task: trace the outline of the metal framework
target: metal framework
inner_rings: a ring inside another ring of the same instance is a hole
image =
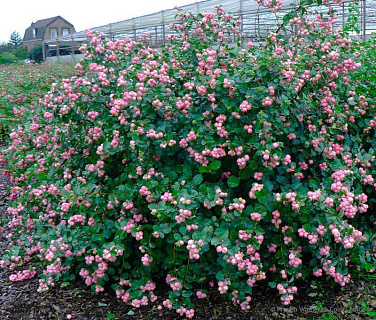
[[[234,15],[234,17],[242,20],[242,30],[247,40],[258,41],[262,41],[271,32],[275,30],[281,22],[284,15],[293,8],[297,6],[298,0],[285,0],[282,10],[276,13],[271,10],[260,6],[253,0],[207,0],[180,7],[183,11],[196,13],[213,11],[215,5],[221,5],[225,11]],[[94,28],[92,28],[92,31],[105,34],[106,38],[114,40],[124,38],[130,38],[135,40],[139,37],[149,33],[149,46],[157,48],[164,44],[167,40],[167,35],[172,33],[169,27],[171,23],[178,22],[175,18],[176,10],[172,9],[142,16]],[[79,48],[86,39],[85,31],[81,31],[70,35],[51,40],[47,40],[43,42],[43,53],[45,61],[50,57],[69,56],[73,57],[79,54]],[[360,31],[359,36],[365,39],[371,34],[376,32],[376,0],[359,0],[359,4],[356,9],[360,12],[360,16],[357,22],[357,27]],[[343,27],[349,16],[349,6],[355,0],[344,0],[342,5],[332,4],[338,11],[337,27]]]

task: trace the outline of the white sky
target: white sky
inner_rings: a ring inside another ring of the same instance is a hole
[[[195,2],[195,0],[53,0],[1,0],[0,13],[0,42],[8,42],[10,36],[13,31],[18,31],[23,38],[25,29],[31,25],[31,23],[41,19],[48,18],[60,15],[75,26],[76,31],[80,31],[91,28],[159,11],[167,9],[172,9],[175,5],[180,6]]]

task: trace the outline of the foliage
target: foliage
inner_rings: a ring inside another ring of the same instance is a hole
[[[12,53],[8,52],[2,52],[4,53],[0,54],[0,64],[11,64],[17,61],[17,57]]]
[[[24,48],[19,48],[15,50],[14,49],[13,53],[17,59],[19,59],[23,60],[27,58],[28,56],[27,50]]]
[[[5,53],[3,52],[8,52],[10,51],[8,43],[0,43],[0,54]]]
[[[118,298],[136,307],[158,301],[156,294],[164,289],[162,282],[167,282],[169,296],[157,307],[175,308],[178,314],[194,317],[192,295],[204,300],[212,287],[245,309],[249,309],[252,293],[258,281],[267,279],[271,288],[277,288],[284,304],[289,304],[297,290],[296,282],[322,276],[330,277],[342,286],[349,282],[353,265],[368,271],[375,267],[375,141],[375,65],[368,55],[376,49],[373,43],[360,44],[334,28],[335,12],[329,7],[310,13],[302,0],[300,7],[286,16],[280,29],[259,46],[245,43],[239,30],[241,21],[235,21],[219,7],[212,13],[194,15],[180,12],[168,45],[159,52],[143,45],[147,38],[106,41],[99,35],[88,32],[89,44],[82,47],[86,59],[76,66],[78,75],[57,84],[31,111],[16,109],[16,114],[24,120],[13,126],[11,146],[3,151],[2,158],[8,165],[13,183],[10,208],[13,248],[3,256],[2,266],[13,266],[29,264],[30,268],[12,274],[11,281],[25,280],[36,275],[36,267],[42,268],[39,291],[46,290],[59,280],[70,281],[79,274],[96,292],[104,291],[106,283],[110,283]],[[261,1],[263,5],[278,7],[279,2]],[[238,38],[236,47],[228,46],[228,39]],[[283,35],[290,30],[295,30],[288,39]]]
[[[0,43],[0,64],[12,64],[27,57],[27,52],[25,48],[21,48],[20,45],[21,47],[22,40],[18,32],[14,31],[13,31],[10,37],[10,39],[8,43]]]
[[[9,42],[8,43],[10,47],[14,50],[21,46],[22,42],[22,39],[20,35],[17,31],[13,31],[10,36]]]
[[[43,61],[43,49],[41,45],[38,45],[31,49],[28,55],[29,59],[33,60],[38,63]]]

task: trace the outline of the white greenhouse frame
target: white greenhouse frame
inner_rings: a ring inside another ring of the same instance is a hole
[[[207,0],[180,7],[183,11],[195,13],[204,12],[213,12],[214,6],[219,5],[228,13],[233,14],[235,18],[242,20],[242,24],[241,29],[245,36],[247,41],[262,41],[271,32],[277,28],[284,14],[296,6],[298,2],[297,0],[284,0],[284,5],[281,11],[274,13],[272,10],[261,7],[253,0]],[[148,46],[157,48],[166,43],[168,34],[171,34],[169,24],[177,22],[175,18],[177,10],[171,9],[154,13],[93,28],[90,29],[94,32],[102,33],[109,39],[115,40],[121,38],[130,38],[136,40],[138,37],[150,33]],[[79,60],[82,56],[79,51],[79,47],[87,40],[85,31],[81,31],[70,35],[62,36],[52,40],[45,40],[43,43],[43,54],[44,60],[52,62],[57,59],[74,61]],[[357,23],[360,31],[359,36],[364,39],[376,31],[376,0],[360,0],[358,8],[360,12],[360,18]],[[340,27],[344,25],[348,15],[348,5],[354,0],[344,0],[342,6],[332,5],[337,8],[338,13],[337,26]]]

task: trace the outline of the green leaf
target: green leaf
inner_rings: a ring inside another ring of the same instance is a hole
[[[187,232],[187,230],[185,226],[181,226],[179,229],[179,232],[183,235],[185,235]]]
[[[312,179],[310,179],[309,182],[309,187],[313,189],[314,190],[320,189],[320,187],[318,183],[316,183],[318,182]]]
[[[112,233],[111,232],[110,230],[106,229],[102,231],[104,238],[108,239],[111,238]]]
[[[183,171],[184,179],[189,180],[192,178],[192,169],[190,165],[186,165],[183,167]]]
[[[37,173],[37,178],[40,180],[46,180],[47,179],[45,174],[46,173],[42,172],[38,174]]]
[[[258,166],[258,163],[255,161],[249,161],[248,163],[248,167],[252,169],[256,170]]]
[[[229,230],[225,227],[221,227],[215,230],[216,235],[217,233],[218,238],[223,239],[225,239],[229,237]]]
[[[208,167],[200,166],[199,168],[199,172],[202,173],[209,172],[209,171]]]
[[[269,180],[263,179],[263,183],[265,187],[265,188],[268,192],[272,192],[273,188],[273,183]]]
[[[286,178],[285,176],[277,175],[276,180],[279,184],[281,184],[285,183],[286,179]]]
[[[224,281],[225,280],[225,276],[224,275],[221,271],[217,273],[216,276],[217,280],[220,281]]]
[[[362,268],[368,271],[369,269],[370,271],[373,267],[373,265],[369,263],[365,263],[361,265],[361,269]]]
[[[221,166],[221,162],[218,160],[217,160],[213,161],[213,162],[209,164],[208,168],[212,170],[218,170]]]
[[[60,287],[65,287],[70,286],[70,282],[64,282],[60,284]]]
[[[92,183],[91,183],[87,185],[87,189],[90,194],[96,187],[96,185]]]
[[[107,306],[107,304],[106,303],[98,302],[98,306],[103,307]]]
[[[81,186],[75,186],[73,189],[74,194],[77,195],[83,195],[84,193],[83,187],[82,189]]]
[[[111,143],[107,141],[104,143],[103,144],[103,152],[106,153],[110,150],[111,146]]]
[[[168,171],[168,176],[171,181],[175,180],[178,176],[178,175],[175,171],[171,170]]]
[[[108,229],[112,229],[114,225],[114,221],[113,220],[109,220],[106,222],[106,226]]]
[[[63,189],[61,192],[62,197],[66,198],[67,197],[69,196],[69,192],[67,190]]]
[[[203,178],[202,174],[197,174],[199,175],[194,176],[192,180],[192,183],[195,185],[199,185],[203,182]]]
[[[240,182],[239,178],[238,178],[234,176],[230,176],[227,182],[227,183],[230,188],[234,188],[238,186]]]
[[[182,296],[185,297],[190,297],[192,295],[192,291],[188,290],[184,290],[182,293]]]

